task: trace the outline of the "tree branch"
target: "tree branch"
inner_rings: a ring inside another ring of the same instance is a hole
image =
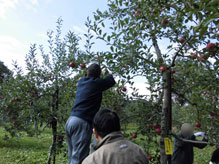
[[[212,143],[204,141],[200,141],[188,140],[182,138],[176,135],[175,133],[171,132],[171,135],[175,137],[177,139],[184,142],[191,143],[204,144],[211,145],[211,146],[215,145],[219,146],[219,144],[217,143]]]
[[[197,104],[192,102],[182,94],[179,93],[175,91],[177,90],[172,89],[173,94],[174,93],[185,100],[190,104],[194,106],[197,106]]]
[[[175,54],[173,58],[173,60],[171,66],[172,68],[175,64],[175,62],[176,58],[182,50],[183,48],[186,44],[187,43],[190,41],[193,36],[192,34],[188,39],[184,41],[184,42],[179,49]]]
[[[151,34],[151,37],[153,45],[157,55],[158,59],[162,60],[163,63],[163,61],[162,54],[157,42],[157,40],[155,35]],[[152,32],[152,28],[151,24],[149,28],[150,32]]]

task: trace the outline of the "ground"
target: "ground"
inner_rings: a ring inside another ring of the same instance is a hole
[[[49,129],[45,129],[45,130],[41,135],[33,137],[28,137],[28,136],[24,134],[23,136],[19,137],[10,138],[7,140],[5,140],[5,132],[3,128],[0,128],[0,163],[3,164],[41,164],[46,163],[48,157],[48,153],[52,138],[51,130]],[[202,150],[198,149],[195,149],[195,160],[194,164],[208,164],[210,159],[211,153],[213,152],[214,148],[209,146]],[[67,162],[67,156],[65,156],[65,148],[62,148],[60,153],[57,156],[57,164],[66,164]],[[137,142],[141,144],[141,142],[137,137],[136,142]]]

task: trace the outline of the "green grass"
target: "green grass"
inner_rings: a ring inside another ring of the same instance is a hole
[[[0,127],[0,163],[3,164],[41,164],[46,163],[51,142],[52,142],[52,136],[49,129],[46,129],[45,132],[40,135],[41,136],[29,137],[26,134],[22,135],[24,136],[11,138],[7,140],[4,140],[5,134],[6,134],[2,127],[1,129]],[[57,163],[59,164],[63,164],[67,163],[67,157],[64,157],[64,152],[57,155]]]
[[[28,137],[28,136],[24,134],[22,135],[24,136],[11,138],[7,140],[4,139],[6,133],[8,135],[3,128],[0,128],[0,164],[42,164],[46,163],[48,156],[49,149],[52,139],[51,129],[45,129],[45,130],[40,136]],[[213,147],[207,146],[206,148],[202,149],[194,149],[195,151],[195,155],[194,164],[208,164],[212,153],[215,148]],[[59,164],[66,164],[67,162],[67,157],[68,156],[64,157],[64,152],[63,148],[61,153],[57,155],[56,160],[57,158],[56,163]],[[143,138],[143,136],[139,135],[138,136],[135,140],[133,141],[141,145],[145,145],[144,141],[139,138]],[[127,132],[130,133],[135,132],[136,129],[132,126],[130,126]]]

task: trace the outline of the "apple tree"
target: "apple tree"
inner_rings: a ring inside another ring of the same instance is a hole
[[[218,3],[216,0],[208,1],[196,1],[192,0],[188,1],[158,0],[116,0],[114,1],[108,0],[108,9],[104,11],[97,10],[94,14],[94,20],[88,19],[86,24],[89,30],[95,32],[96,39],[101,40],[108,46],[108,50],[101,53],[105,63],[112,72],[116,72],[120,80],[121,84],[133,84],[133,78],[137,76],[143,77],[149,86],[150,95],[140,97],[145,99],[151,101],[153,105],[150,111],[142,109],[139,116],[143,119],[147,119],[143,113],[149,113],[156,118],[160,118],[160,129],[155,131],[161,133],[160,144],[160,163],[164,164],[171,161],[171,156],[165,154],[164,137],[171,137],[172,121],[172,97],[174,97],[174,103],[180,103],[182,107],[190,104],[191,109],[197,117],[197,121],[207,122],[203,118],[212,110],[217,111],[218,107],[218,57]],[[212,103],[204,104],[209,101],[208,97],[204,97],[199,93],[205,90],[212,96]],[[209,127],[214,128],[214,132],[219,129],[209,123]],[[153,111],[156,106],[159,112]],[[132,95],[137,98],[139,95]],[[217,123],[213,121],[214,125]]]

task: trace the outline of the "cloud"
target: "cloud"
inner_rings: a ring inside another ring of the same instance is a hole
[[[37,37],[38,37],[44,40],[48,40],[48,36],[46,34],[42,33],[37,33]]]
[[[9,11],[7,10],[14,9],[18,3],[18,0],[0,0],[0,19],[5,19],[6,17],[6,13]]]
[[[138,94],[141,95],[150,95],[150,92],[147,88],[148,86],[149,85],[143,82],[138,82],[134,81],[134,82],[133,86],[132,86],[128,84],[127,83],[128,93],[131,97],[131,93],[133,90],[132,91],[131,87],[135,87],[138,91]]]
[[[24,61],[26,53],[27,54],[29,47],[29,46],[16,39],[15,37],[9,36],[0,35],[0,53],[1,55],[0,60],[4,62],[11,70],[13,68],[12,64],[12,60],[17,60],[18,64],[23,67],[24,65]]]
[[[34,12],[37,12],[37,8],[35,7],[39,7],[39,0],[0,0],[0,19],[6,19],[7,13],[12,9],[16,9],[16,8],[18,5],[25,6],[26,9],[31,10]],[[45,0],[47,4],[48,3],[49,3],[53,0]]]
[[[39,5],[39,4],[38,0],[31,0],[31,3],[34,5]]]
[[[82,28],[78,26],[74,26],[72,27],[74,31],[80,33],[85,34],[86,33],[85,29]]]

